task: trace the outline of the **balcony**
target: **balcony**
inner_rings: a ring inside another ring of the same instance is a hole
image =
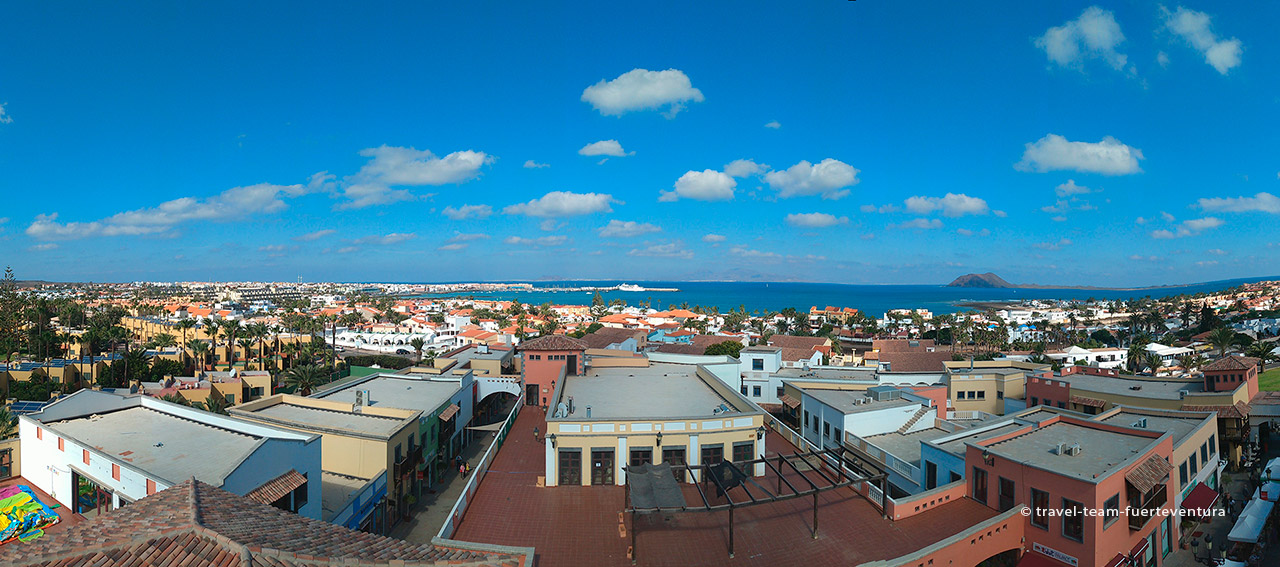
[[[1166,485],[1162,484],[1152,489],[1149,493],[1141,494],[1130,488],[1129,493],[1128,523],[1130,531],[1136,531],[1141,529],[1154,517],[1158,514],[1157,510],[1163,507],[1167,502],[1167,492]]]

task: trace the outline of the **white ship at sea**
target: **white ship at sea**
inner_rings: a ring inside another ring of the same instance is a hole
[[[635,284],[623,283],[616,288],[620,291],[629,292],[641,292],[646,291],[646,288]]]

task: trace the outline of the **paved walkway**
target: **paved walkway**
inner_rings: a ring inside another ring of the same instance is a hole
[[[1225,547],[1231,544],[1226,538],[1236,521],[1231,513],[1221,517],[1214,517],[1212,521],[1197,527],[1193,533],[1194,539],[1199,542],[1199,549],[1176,550],[1165,558],[1163,565],[1167,567],[1191,567],[1203,564],[1203,560],[1208,554],[1204,536],[1211,536],[1214,543],[1213,557],[1221,557]],[[1235,502],[1232,511],[1237,513],[1253,492],[1244,473],[1224,473],[1222,482]],[[1280,546],[1273,545],[1260,565],[1271,566],[1280,564]],[[1195,555],[1201,557],[1199,562]],[[1218,505],[1222,504],[1221,498]]]
[[[446,472],[443,479],[433,487],[434,493],[427,492],[417,505],[415,515],[411,520],[403,522],[392,529],[390,536],[410,542],[423,544],[428,543],[437,535],[462,492],[469,477],[462,477],[452,465]],[[469,445],[462,450],[462,454],[474,470],[496,437],[496,432],[475,432],[475,436]],[[509,403],[499,414],[505,419],[511,408]],[[530,408],[522,408],[522,413]]]

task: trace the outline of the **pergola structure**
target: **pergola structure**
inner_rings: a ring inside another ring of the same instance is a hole
[[[627,474],[625,511],[630,512],[632,519],[632,564],[638,556],[636,515],[648,513],[728,512],[729,538],[729,558],[734,557],[734,523],[735,509],[783,501],[808,496],[812,497],[812,538],[818,538],[818,497],[820,493],[852,486],[861,482],[878,482],[882,493],[886,493],[887,475],[865,458],[853,458],[846,447],[834,447],[818,451],[760,458],[742,462],[725,461],[712,465],[691,465],[682,459],[679,465],[667,463],[625,467]],[[699,471],[698,482],[693,483],[701,499],[701,505],[687,503],[674,473],[681,471]],[[749,472],[758,464],[763,464],[776,475],[776,490],[770,490],[755,480]],[[714,485],[717,496],[724,496],[726,504],[712,504],[703,486],[709,482]],[[729,491],[740,487],[749,500],[735,500]],[[802,481],[794,483],[783,474],[788,470]],[[810,472],[821,478],[810,478]],[[877,503],[882,510],[884,503]]]

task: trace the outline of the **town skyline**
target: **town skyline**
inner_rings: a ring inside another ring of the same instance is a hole
[[[891,6],[849,3],[814,6],[803,13],[765,5],[741,14],[695,5],[673,24],[662,12],[626,15],[515,7],[498,12],[480,7],[414,7],[317,15],[274,11],[243,15],[189,8],[123,14],[89,8],[61,14],[18,6],[0,41],[14,63],[0,73],[0,184],[9,198],[0,226],[8,263],[25,278],[55,281],[731,281],[785,281],[941,285],[966,272],[994,272],[1015,283],[1134,287],[1205,282],[1280,274],[1279,243],[1268,229],[1280,212],[1280,167],[1268,152],[1275,80],[1264,73],[1280,56],[1267,40],[1264,15],[1216,6],[1074,3],[1050,9],[1007,3],[999,20],[940,3],[924,14]]]

